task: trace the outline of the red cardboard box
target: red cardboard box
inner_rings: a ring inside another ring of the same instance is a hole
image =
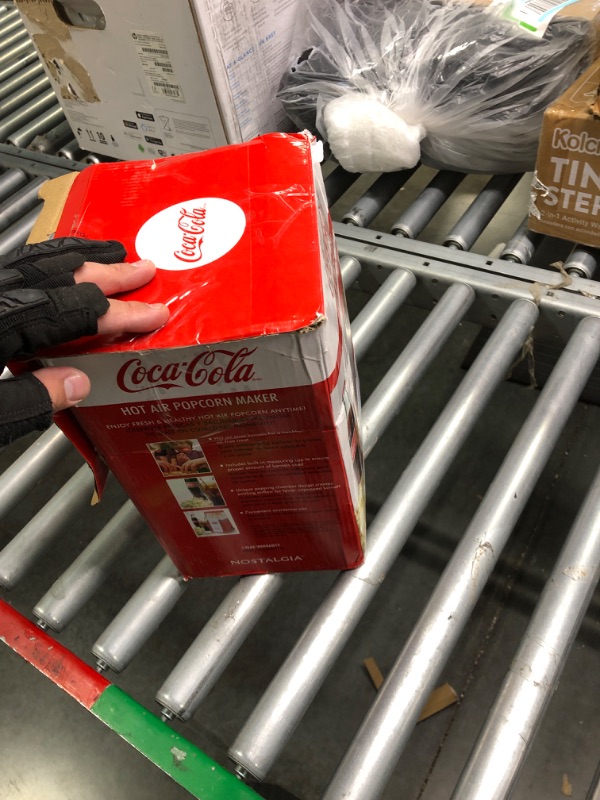
[[[159,269],[150,284],[126,295],[126,299],[169,303],[172,320],[160,331],[102,344],[92,338],[58,348],[44,358],[45,364],[77,366],[91,376],[92,394],[59,422],[93,466],[99,486],[112,470],[183,575],[191,577],[355,567],[363,558],[364,516],[363,462],[360,448],[358,386],[338,259],[314,140],[309,135],[270,134],[240,145],[154,161],[95,165],[71,178],[67,197],[57,205],[56,187],[45,190],[47,213],[61,214],[54,235],[121,240],[130,259],[153,258]]]

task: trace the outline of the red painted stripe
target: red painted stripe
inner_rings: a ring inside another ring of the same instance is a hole
[[[30,621],[4,601],[0,599],[0,640],[21,656],[89,710],[98,698],[110,684],[106,679]]]

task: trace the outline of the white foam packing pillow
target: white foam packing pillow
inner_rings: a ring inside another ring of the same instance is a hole
[[[409,125],[397,114],[374,97],[355,92],[344,95],[329,102],[323,110],[327,139],[335,157],[343,168],[350,172],[385,172],[415,167],[420,157],[420,142],[426,132],[422,125]]]

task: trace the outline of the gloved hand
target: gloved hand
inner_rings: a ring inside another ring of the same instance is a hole
[[[138,288],[150,280],[156,271],[152,262],[145,260],[132,264],[121,263],[127,254],[120,242],[62,238],[23,247],[0,258],[0,372],[9,360],[34,356],[39,349],[98,333],[108,335],[151,331],[165,324],[169,315],[167,306],[106,299],[109,295]],[[28,432],[50,427],[53,413],[77,404],[90,392],[89,378],[83,373],[71,367],[52,367],[0,381],[0,446],[5,445]]]

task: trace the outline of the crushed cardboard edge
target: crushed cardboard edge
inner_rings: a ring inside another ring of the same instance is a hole
[[[43,184],[38,191],[38,196],[44,203],[42,210],[35,223],[27,240],[28,244],[46,241],[53,238],[61,216],[69,192],[79,173],[73,172],[58,177]]]
[[[430,695],[424,707],[418,720],[420,722],[432,716],[450,706],[458,702],[458,694],[447,682],[433,690]],[[383,675],[374,658],[369,657],[364,659],[363,663],[376,690],[379,690],[384,681]]]

